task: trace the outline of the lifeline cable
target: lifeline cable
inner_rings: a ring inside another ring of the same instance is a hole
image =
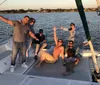
[[[0,5],[1,5],[8,0],[4,0],[4,1],[0,3]]]

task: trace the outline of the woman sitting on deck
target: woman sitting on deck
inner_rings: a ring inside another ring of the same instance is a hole
[[[40,52],[40,60],[38,64],[37,63],[37,67],[41,67],[39,66],[43,63],[42,62],[46,61],[44,62],[48,63],[55,63],[58,59],[58,58],[61,54],[61,56],[64,61],[64,47],[62,46],[63,42],[63,40],[57,38],[56,33],[56,27],[55,26],[53,27],[54,33],[54,39],[56,46],[54,48],[52,55],[50,53],[43,51]]]

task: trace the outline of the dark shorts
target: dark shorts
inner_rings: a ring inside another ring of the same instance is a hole
[[[40,41],[36,41],[34,38],[32,41],[32,44],[40,44]]]
[[[75,62],[76,60],[77,59],[73,57],[71,58],[65,58],[65,62],[67,63],[68,62]]]

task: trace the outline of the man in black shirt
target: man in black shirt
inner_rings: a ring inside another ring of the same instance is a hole
[[[35,55],[34,59],[37,60],[38,57],[37,56],[39,51],[40,51],[47,46],[46,39],[45,40],[45,35],[43,33],[43,29],[40,29],[38,34],[37,32],[35,35],[39,40],[40,41],[36,41],[34,38],[32,41],[32,45],[35,44],[36,44]]]

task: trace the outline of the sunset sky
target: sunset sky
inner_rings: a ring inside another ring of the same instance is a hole
[[[5,0],[7,1],[4,0],[0,0],[0,2],[1,6],[0,4],[0,10],[13,9],[35,9],[46,8],[50,8],[48,9],[52,8],[50,9],[61,8],[67,9],[72,8],[76,8],[75,0]],[[96,8],[97,6],[96,0],[82,0],[84,7],[85,8]],[[1,3],[3,2],[4,1],[5,1],[2,5]]]

